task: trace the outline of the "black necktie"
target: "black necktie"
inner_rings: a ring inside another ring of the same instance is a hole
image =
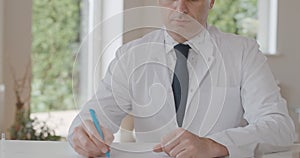
[[[176,109],[177,122],[179,127],[182,127],[182,124],[185,112],[186,105],[188,93],[189,81],[189,75],[187,67],[187,60],[188,54],[190,47],[189,45],[179,44],[177,44],[174,48],[176,53],[176,57],[177,57],[173,80],[172,86],[174,97],[174,98]]]

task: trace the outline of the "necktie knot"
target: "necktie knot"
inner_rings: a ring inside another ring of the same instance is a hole
[[[180,53],[185,56],[186,59],[188,56],[189,49],[192,48],[190,46],[185,44],[180,43],[174,46],[174,48],[177,56],[178,58],[178,53]]]

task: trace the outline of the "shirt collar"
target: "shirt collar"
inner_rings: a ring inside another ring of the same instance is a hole
[[[204,30],[189,40],[183,43],[184,44],[188,44],[193,50],[197,50],[199,49],[195,49],[200,45],[206,43],[203,41],[207,40],[208,36],[208,30]],[[166,53],[168,53],[172,52],[175,45],[180,44],[172,38],[169,34],[165,28],[164,30],[164,42],[166,50]],[[198,54],[201,53],[198,51],[194,51]]]
[[[179,43],[175,41],[169,34],[165,28],[164,31],[164,44],[166,49],[166,53],[168,53],[172,51],[174,47],[174,46],[178,44]]]

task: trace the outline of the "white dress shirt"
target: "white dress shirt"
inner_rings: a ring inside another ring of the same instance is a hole
[[[290,145],[294,140],[294,125],[288,114],[285,100],[281,97],[279,88],[276,83],[268,65],[265,56],[259,51],[259,47],[255,40],[221,32],[214,27],[209,27],[187,42],[191,47],[188,59],[189,83],[189,90],[186,109],[182,127],[201,137],[208,137],[227,147],[231,157],[253,157],[260,146],[283,146]],[[137,142],[160,142],[160,138],[178,127],[176,120],[176,116],[172,85],[173,71],[175,67],[176,57],[173,46],[177,44],[164,30],[158,30],[148,34],[141,38],[124,45],[117,51],[116,58],[112,61],[105,77],[101,82],[97,92],[94,96],[82,109],[70,128],[71,135],[74,127],[81,123],[80,119],[89,119],[88,108],[96,109],[100,123],[114,132],[118,131],[122,118],[128,114],[133,115]]]

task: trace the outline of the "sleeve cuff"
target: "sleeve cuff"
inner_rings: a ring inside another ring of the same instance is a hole
[[[222,134],[214,134],[206,137],[209,138],[220,144],[225,146],[227,149],[229,153],[229,158],[241,158],[250,157],[254,157],[254,152],[255,148],[254,144],[251,144],[243,146],[239,146],[235,144],[227,137]],[[251,150],[252,149],[254,150]]]

